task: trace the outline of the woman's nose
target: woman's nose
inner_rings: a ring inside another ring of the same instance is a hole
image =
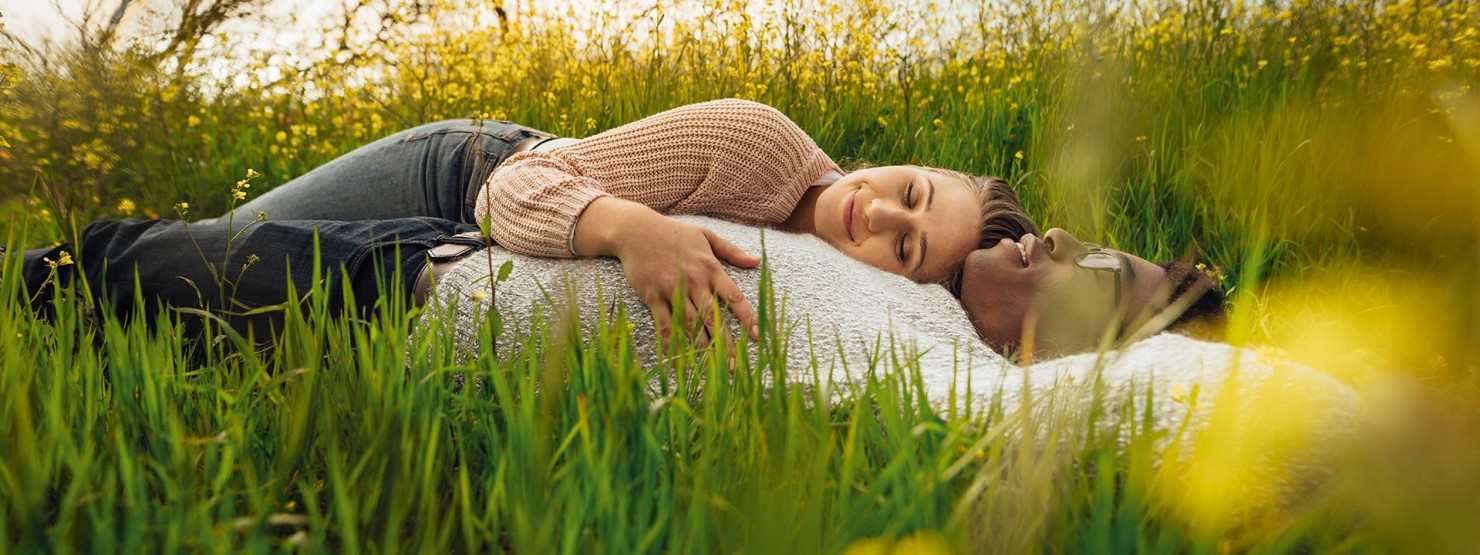
[[[868,225],[868,229],[874,233],[886,232],[896,230],[907,223],[909,215],[898,206],[880,199],[872,199],[864,212]]]
[[[1044,245],[1048,249],[1048,253],[1054,260],[1061,260],[1067,257],[1075,257],[1089,251],[1088,247],[1071,234],[1060,228],[1051,228],[1042,237]]]

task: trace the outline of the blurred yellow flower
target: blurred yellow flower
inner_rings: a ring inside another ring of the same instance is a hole
[[[187,125],[190,127],[194,127],[199,126],[201,122],[200,118],[193,114],[187,117]]]
[[[136,211],[137,207],[134,201],[125,197],[119,201],[117,205],[117,211],[125,215],[131,215]]]
[[[840,555],[948,555],[954,552],[949,542],[935,532],[917,532],[892,542],[883,538],[865,538],[854,541],[844,548]]]
[[[888,555],[890,544],[886,540],[878,538],[865,538],[853,542],[844,548],[840,555]]]

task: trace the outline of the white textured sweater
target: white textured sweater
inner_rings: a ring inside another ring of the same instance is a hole
[[[943,287],[916,283],[849,258],[814,236],[761,229],[712,218],[682,215],[679,219],[709,228],[749,252],[765,254],[772,273],[774,290],[785,319],[788,361],[796,369],[816,360],[819,375],[834,381],[862,381],[871,360],[878,360],[877,371],[896,372],[892,360],[917,361],[926,395],[934,402],[984,405],[998,393],[1007,407],[1016,406],[1026,387],[1031,398],[1064,383],[1090,383],[1099,375],[1109,400],[1126,400],[1149,387],[1159,400],[1201,385],[1199,395],[1204,409],[1234,371],[1242,381],[1295,380],[1333,405],[1352,406],[1355,398],[1347,387],[1311,369],[1261,357],[1225,344],[1205,342],[1173,334],[1162,334],[1110,353],[1077,355],[1039,363],[1026,370],[1011,364],[980,341],[960,304]],[[553,315],[567,299],[576,299],[584,333],[593,333],[603,313],[611,314],[616,302],[625,305],[639,361],[651,363],[658,359],[652,315],[633,294],[616,259],[549,259],[514,254],[494,246],[458,263],[437,285],[428,318],[453,309],[458,346],[466,350],[477,349],[476,326],[495,298],[508,330],[522,332],[537,309]],[[727,268],[753,305],[759,304],[760,269]],[[1157,418],[1166,426],[1176,425],[1188,416],[1189,403],[1159,402]],[[514,262],[510,278],[489,296],[489,268],[498,268],[505,260]],[[567,283],[575,295],[567,295]]]
[[[1346,435],[1356,428],[1360,412],[1357,396],[1349,387],[1305,366],[1226,345],[1165,333],[1105,354],[1082,354],[1039,363],[1025,369],[1011,364],[980,342],[959,303],[939,286],[918,284],[847,257],[815,237],[755,228],[716,219],[688,216],[678,218],[710,229],[751,253],[765,253],[772,272],[774,292],[784,311],[790,382],[829,388],[834,395],[864,381],[871,364],[879,375],[917,370],[926,396],[939,410],[969,408],[977,414],[998,403],[1005,415],[1027,406],[1040,432],[1055,417],[1083,423],[1082,410],[1099,405],[1113,412],[1134,402],[1134,420],[1143,417],[1148,393],[1155,399],[1151,414],[1157,448],[1186,464],[1180,474],[1188,488],[1234,484],[1239,506],[1269,506],[1296,501],[1324,476]],[[513,261],[510,279],[498,285],[496,299],[508,333],[526,331],[534,313],[563,314],[565,299],[576,299],[583,336],[590,337],[604,313],[611,314],[617,302],[626,306],[637,360],[651,364],[658,357],[651,316],[627,284],[615,259],[554,259],[523,256],[493,246],[457,264],[437,285],[425,318],[453,318],[457,346],[468,352],[478,347],[477,324],[489,309],[489,268]],[[760,269],[728,269],[751,303],[759,303]],[[800,371],[815,359],[821,383],[811,383],[814,373]],[[1096,389],[1103,404],[1089,402]],[[1129,428],[1121,428],[1121,441],[1129,438]]]

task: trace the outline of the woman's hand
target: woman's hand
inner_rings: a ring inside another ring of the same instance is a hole
[[[753,338],[758,338],[758,318],[739,288],[725,271],[722,261],[741,267],[756,267],[761,260],[705,228],[663,216],[644,205],[611,197],[602,197],[589,204],[577,223],[574,247],[581,255],[608,255],[620,258],[625,273],[636,294],[652,312],[660,341],[668,341],[674,314],[682,311],[686,330],[697,334],[702,343],[717,329],[723,331],[723,325],[716,320],[721,301]],[[674,298],[682,288],[682,297]]]

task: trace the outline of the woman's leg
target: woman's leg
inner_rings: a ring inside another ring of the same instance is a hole
[[[270,220],[368,220],[419,217],[432,217],[461,222],[472,222],[472,199],[492,171],[508,157],[513,147],[529,138],[551,135],[508,122],[461,119],[427,124],[388,136],[343,155],[236,208],[238,221],[255,218],[258,212],[265,212]]]
[[[78,263],[89,288],[109,306],[125,315],[132,312],[136,295],[144,301],[146,314],[166,306],[214,309],[237,328],[252,328],[263,338],[274,327],[280,329],[281,315],[275,311],[253,316],[239,316],[250,309],[296,301],[319,284],[328,295],[329,314],[340,314],[347,306],[341,281],[347,281],[362,312],[374,306],[394,283],[406,295],[426,263],[426,251],[456,234],[476,230],[475,226],[434,218],[409,218],[373,221],[268,221],[232,231],[223,223],[191,223],[161,220],[110,220],[89,225],[82,234]]]

